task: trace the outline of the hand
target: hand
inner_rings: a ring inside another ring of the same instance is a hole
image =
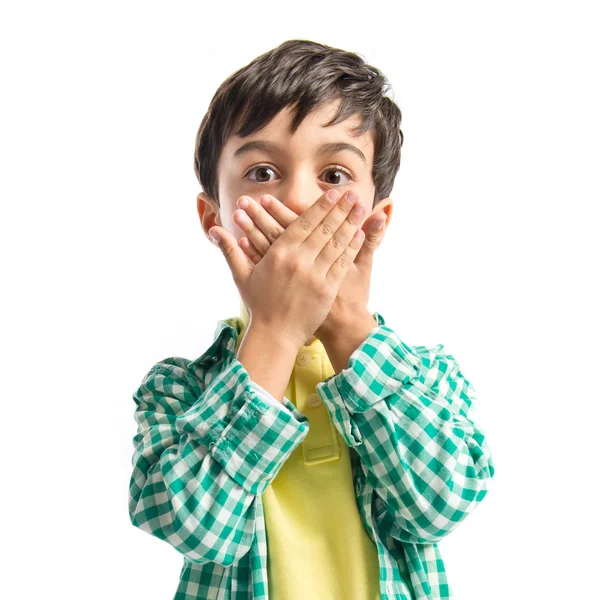
[[[211,235],[216,232],[221,238],[219,246],[225,256],[237,287],[251,317],[251,327],[269,332],[275,331],[280,332],[299,347],[316,331],[328,314],[337,295],[341,282],[361,247],[365,236],[359,227],[365,209],[357,203],[355,207],[345,193],[338,201],[339,193],[336,189],[325,193],[296,220],[271,244],[271,251],[256,266],[239,246],[235,237],[223,227],[214,226],[208,231]]]
[[[385,215],[372,213],[364,222],[361,227],[365,234],[365,240],[355,260],[349,267],[339,289],[338,294],[327,317],[315,332],[317,338],[323,340],[350,324],[355,314],[367,311],[370,289],[373,255],[374,251],[381,245],[385,228],[377,229],[373,227],[377,222],[385,223]],[[258,264],[272,245],[291,224],[300,216],[271,195],[265,195],[260,198],[260,202],[245,196],[249,201],[247,208],[240,208],[233,214],[236,225],[245,235],[239,239],[239,245],[254,264]]]

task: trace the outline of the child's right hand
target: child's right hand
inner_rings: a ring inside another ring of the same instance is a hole
[[[224,254],[241,297],[248,310],[253,330],[277,332],[299,347],[318,329],[329,313],[345,275],[359,251],[364,240],[364,232],[359,228],[365,209],[348,201],[346,192],[338,202],[338,190],[329,190],[299,216],[273,243],[256,266],[239,246],[235,237],[225,227],[213,226],[208,233],[217,232],[221,238],[219,246]],[[328,195],[333,196],[333,201],[329,200]]]

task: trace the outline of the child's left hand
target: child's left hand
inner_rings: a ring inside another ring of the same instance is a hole
[[[370,285],[373,254],[382,242],[385,226],[378,230],[372,228],[377,221],[385,222],[384,215],[372,213],[364,222],[361,227],[365,233],[365,240],[353,264],[349,268],[339,290],[335,301],[326,319],[314,334],[318,339],[323,340],[351,324],[356,315],[368,311],[367,307],[370,294]],[[297,214],[271,195],[263,195],[260,203],[249,196],[242,196],[250,202],[247,208],[238,208],[233,215],[236,226],[246,235],[239,240],[239,245],[254,264],[258,263],[278,236],[297,218]],[[265,198],[269,199],[266,207],[262,203]]]

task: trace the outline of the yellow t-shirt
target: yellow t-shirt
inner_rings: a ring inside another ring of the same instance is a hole
[[[309,420],[309,433],[303,442],[294,450],[262,497],[266,524],[269,596],[270,600],[380,600],[378,555],[376,546],[363,527],[354,492],[349,448],[333,424],[326,408],[316,391],[316,385],[335,373],[322,343],[316,338],[310,345],[300,347],[285,395]],[[250,322],[246,307],[240,297],[240,312],[243,325],[236,351]]]

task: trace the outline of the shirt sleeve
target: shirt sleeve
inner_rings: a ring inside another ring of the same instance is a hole
[[[132,524],[170,544],[192,562],[201,564],[212,561],[227,567],[248,552],[254,536],[256,500],[273,480],[289,456],[308,434],[308,419],[290,403],[291,410],[280,403],[267,403],[258,396],[243,365],[234,357],[219,373],[216,364],[202,378],[186,367],[186,359],[171,357],[154,365],[133,395],[137,433],[133,439],[134,448],[129,493],[129,513]]]
[[[270,393],[257,383],[251,380],[251,384],[255,392],[259,398],[267,404],[274,404],[278,405],[288,412],[288,413],[293,414],[295,407],[284,395],[283,402],[279,402],[275,397],[273,397]]]
[[[486,495],[494,475],[494,466],[489,446],[484,433],[473,419],[475,408],[474,387],[463,375],[454,357],[443,351],[444,345],[408,347],[388,326],[379,325],[371,330],[364,341],[351,356],[347,368],[317,385],[317,391],[328,409],[336,427],[349,446],[354,448],[359,456],[364,477],[371,484],[383,508],[377,515],[387,521],[387,529],[392,537],[403,542],[416,543],[431,543],[439,541],[456,528]]]

